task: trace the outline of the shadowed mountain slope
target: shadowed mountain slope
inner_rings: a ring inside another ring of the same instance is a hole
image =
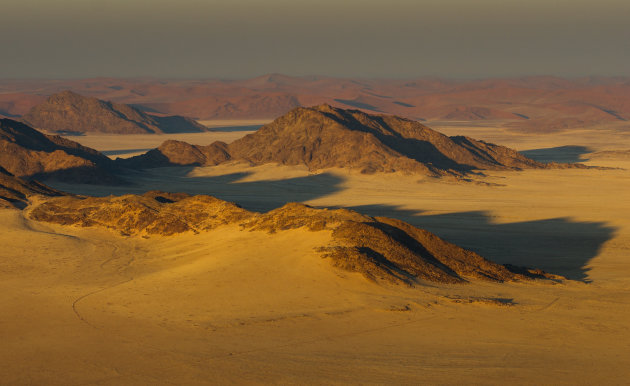
[[[0,208],[22,208],[26,206],[28,197],[35,194],[38,194],[50,196],[58,196],[64,194],[35,181],[25,181],[16,177],[0,166]]]
[[[222,225],[239,224],[242,230],[261,231],[272,233],[293,229],[304,228],[314,232],[325,231],[332,232],[330,242],[318,248],[323,257],[330,259],[334,266],[353,272],[361,273],[370,280],[413,285],[422,280],[445,283],[463,283],[469,280],[482,280],[499,282],[525,280],[532,277],[554,277],[539,272],[523,270],[517,273],[500,264],[493,263],[474,253],[447,242],[428,232],[395,219],[366,216],[347,209],[330,210],[313,208],[302,204],[292,203],[263,214],[247,211],[234,204],[209,196],[191,196],[180,193],[168,193],[153,191],[140,196],[134,195],[99,197],[67,197],[53,198],[31,210],[29,215],[33,220],[85,227],[103,227],[118,231],[125,235],[157,235],[168,236],[188,232],[208,232]]]
[[[58,136],[44,134],[20,122],[9,119],[0,119],[0,166],[16,176],[24,178],[55,179],[73,182],[98,183],[117,183],[121,181],[112,174],[116,165],[107,157],[95,150]]]
[[[461,175],[476,169],[496,170],[556,167],[561,165],[536,162],[511,149],[462,136],[448,137],[415,121],[388,115],[372,115],[356,110],[346,110],[324,105],[307,108],[296,108],[255,132],[229,144],[216,142],[208,146],[191,145],[181,142],[169,141],[143,155],[120,161],[125,167],[140,168],[179,165],[214,165],[230,160],[244,161],[254,165],[273,163],[292,165],[305,165],[312,170],[336,167],[356,169],[364,173],[385,172],[395,172],[420,173],[434,176],[447,175]]]
[[[89,97],[85,97],[70,91],[65,91],[50,96],[45,102],[35,106],[26,114],[21,117],[23,121],[34,127],[51,132],[73,132],[77,133],[94,132],[121,134],[196,132],[208,131],[207,129],[192,119],[180,116],[155,116],[146,114],[139,110],[128,105],[109,102]]]

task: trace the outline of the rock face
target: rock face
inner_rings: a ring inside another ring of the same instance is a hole
[[[115,166],[114,162],[97,151],[61,137],[60,136],[46,135],[20,122],[9,119],[0,119],[0,166],[16,176],[29,179],[33,178],[42,180],[49,179],[54,179],[72,182],[95,183],[118,183],[122,182],[113,173]]]
[[[167,116],[163,117],[148,115],[131,106],[104,101],[94,98],[85,97],[70,91],[65,91],[51,96],[44,102],[35,106],[26,114],[21,119],[28,124],[39,129],[51,132],[69,132],[76,133],[95,132],[121,134],[170,133],[183,132],[202,132],[208,129],[191,119],[180,116]]]
[[[506,169],[543,168],[548,166],[523,156],[515,150],[466,137],[448,137],[417,122],[395,116],[367,114],[357,110],[345,110],[324,105],[310,108],[296,108],[255,132],[229,144],[216,142],[208,146],[199,146],[170,141],[147,153],[121,162],[128,167],[151,167],[175,165],[214,165],[230,160],[244,161],[256,165],[267,163],[276,163],[290,165],[305,165],[312,170],[336,167],[355,169],[365,173],[402,171],[437,176],[450,174],[460,175],[476,169],[502,170]]]
[[[119,231],[126,235],[163,235],[168,236],[189,231],[198,232],[212,230],[218,226],[240,221],[251,216],[251,213],[239,207],[235,204],[220,200],[210,196],[191,196],[181,193],[149,192],[141,196],[135,195],[78,198],[74,197],[62,197],[48,201],[33,209],[30,214],[32,219],[66,225],[75,225],[84,227],[99,226]]]
[[[348,271],[360,273],[372,281],[413,285],[422,280],[444,283],[463,283],[470,280],[483,280],[496,282],[526,280],[533,277],[547,277],[543,273],[522,269],[518,270],[488,261],[477,254],[447,242],[426,231],[394,219],[366,216],[350,210],[340,209],[336,210],[316,209],[302,204],[292,203],[264,214],[247,211],[234,204],[208,196],[194,196],[153,191],[140,196],[131,195],[96,198],[66,197],[52,198],[31,210],[29,215],[33,220],[85,227],[103,227],[118,231],[125,235],[156,235],[169,236],[186,232],[207,232],[219,226],[230,224],[240,224],[241,230],[262,231],[272,233],[293,229],[304,228],[314,232],[323,231],[331,232],[332,237],[329,243],[318,248],[323,257],[330,259],[333,265]]]
[[[0,168],[0,208],[24,208],[27,204],[28,197],[35,194],[38,194],[50,196],[60,196],[62,193],[46,186],[35,181],[26,181],[16,177],[1,167]]]
[[[121,166],[126,168],[139,169],[172,166],[192,166],[217,165],[231,159],[227,144],[223,142],[218,141],[206,146],[192,145],[185,142],[173,140],[167,140],[156,149],[151,150],[144,154],[126,159],[117,159],[116,163]]]

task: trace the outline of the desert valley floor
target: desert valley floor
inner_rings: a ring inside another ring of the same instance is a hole
[[[96,195],[137,193],[155,189],[209,194],[257,211],[267,211],[294,200],[318,207],[348,207],[367,214],[399,218],[497,262],[534,267],[569,278],[562,283],[477,283],[450,285],[430,283],[415,288],[371,283],[360,275],[337,270],[313,250],[330,234],[300,229],[269,234],[227,226],[206,234],[170,236],[128,237],[105,230],[59,226],[35,222],[16,210],[0,210],[0,332],[0,384],[148,384],[277,383],[312,383],[491,384],[626,384],[630,375],[630,157],[630,135],[614,128],[533,135],[516,134],[497,127],[431,126],[449,135],[463,134],[513,147],[533,158],[611,167],[607,169],[490,171],[467,182],[396,174],[364,175],[335,168],[314,173],[300,167],[267,165],[252,167],[236,164],[196,168],[161,168],[129,176],[136,185],[120,187],[50,184],[55,188],[76,193]],[[72,138],[113,157],[134,155],[159,144],[165,136],[88,136]],[[189,142],[207,144],[216,139],[231,141],[247,131],[179,135]]]

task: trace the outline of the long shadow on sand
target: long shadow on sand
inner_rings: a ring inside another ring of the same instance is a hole
[[[136,149],[129,149],[117,150],[101,151],[101,153],[107,156],[116,156],[128,154],[133,153],[137,153],[146,152],[150,150],[152,150],[152,148],[140,148]]]
[[[543,220],[508,223],[494,223],[489,213],[478,211],[437,214],[425,214],[421,211],[406,210],[387,205],[367,205],[347,208],[370,215],[396,218],[432,232],[446,240],[473,251],[495,262],[542,269],[548,272],[561,275],[574,280],[589,282],[587,275],[589,261],[597,256],[603,244],[614,236],[616,229],[603,222],[578,222],[568,218],[552,218]]]
[[[446,240],[476,252],[489,259],[500,263],[537,268],[575,280],[589,281],[587,276],[589,261],[597,256],[603,244],[614,236],[616,229],[603,222],[580,222],[567,218],[552,218],[543,220],[507,223],[495,223],[488,212],[479,211],[433,214],[420,210],[408,210],[389,205],[366,205],[346,208],[370,215],[396,218],[432,232]],[[277,208],[288,202],[303,202],[323,197],[342,190],[344,178],[330,173],[325,173],[281,179],[247,181],[253,172],[242,172],[213,176],[189,176],[194,167],[172,167],[132,173],[125,176],[128,180],[134,181],[134,185],[116,186],[75,185],[54,183],[50,184],[54,188],[73,193],[97,196],[129,194],[141,194],[147,191],[156,190],[194,194],[206,194],[237,203],[248,210],[264,212]]]
[[[566,145],[567,146],[562,146],[550,148],[545,148],[520,151],[521,154],[536,161],[546,163],[550,162],[573,163],[584,162],[589,160],[581,156],[593,152],[593,149],[584,146]]]
[[[159,190],[169,192],[182,192],[190,194],[205,194],[229,201],[235,202],[246,209],[261,212],[265,212],[279,207],[289,202],[299,202],[313,200],[340,191],[344,181],[342,177],[328,173],[322,173],[282,179],[246,181],[241,181],[252,175],[252,172],[240,172],[214,176],[189,176],[194,167],[171,167],[167,168],[151,169],[138,172],[129,172],[122,176],[133,184],[120,186],[101,186],[77,184],[68,184],[51,181],[46,183],[50,186],[63,191],[78,194],[96,196],[131,194],[140,194],[153,190]]]

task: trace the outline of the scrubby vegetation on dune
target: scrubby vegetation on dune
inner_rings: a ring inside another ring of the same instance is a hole
[[[325,231],[332,232],[330,242],[317,248],[322,256],[331,260],[333,265],[348,271],[361,273],[367,278],[378,282],[401,283],[412,285],[422,280],[444,283],[461,283],[471,280],[483,280],[499,282],[525,280],[533,276],[529,270],[511,270],[502,265],[491,262],[477,254],[445,241],[431,233],[395,219],[367,216],[348,209],[319,209],[296,203],[291,203],[266,213],[249,212],[235,204],[209,196],[166,193],[153,191],[140,196],[136,195],[101,197],[62,197],[50,199],[32,209],[29,214],[33,220],[84,227],[103,227],[118,231],[124,235],[152,235],[171,236],[187,232],[208,232],[220,226],[232,224],[239,225],[242,231],[260,231],[275,233],[302,227],[314,232]],[[538,277],[546,277],[544,273],[539,273]]]

